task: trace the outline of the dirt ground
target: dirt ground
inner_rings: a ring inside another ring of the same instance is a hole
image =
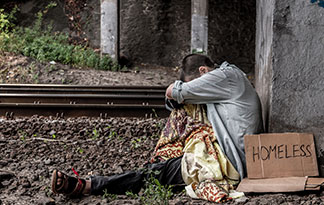
[[[91,175],[112,175],[139,168],[150,158],[162,128],[167,119],[112,118],[108,119],[71,118],[67,119],[44,118],[35,116],[31,118],[23,118],[11,120],[0,119],[0,204],[74,204],[141,204],[140,201],[122,195],[115,198],[100,196],[92,196],[79,199],[70,199],[64,196],[53,194],[50,188],[50,180],[53,169],[62,170],[73,176],[72,167],[83,177]],[[304,204],[308,205],[315,204],[324,204],[324,192],[306,192],[304,193],[280,194],[248,194],[239,201],[230,201],[225,204]],[[183,193],[177,193],[168,203],[173,204],[212,204],[206,201],[190,199]]]
[[[40,63],[30,58],[19,55],[15,55],[4,52],[0,53],[0,83],[21,84],[62,84],[85,85],[167,85],[172,83],[178,76],[178,68],[163,67],[154,65],[149,65],[145,64],[135,65],[131,68],[120,72],[116,72],[73,67],[54,62]]]
[[[0,205],[5,204],[87,204],[142,204],[137,200],[123,195],[116,198],[104,196],[92,196],[79,199],[71,199],[61,195],[53,194],[50,187],[50,180],[53,169],[62,170],[73,176],[72,167],[83,177],[91,175],[111,175],[121,173],[125,171],[140,168],[150,158],[166,119],[152,118],[148,119],[138,118],[112,118],[108,119],[92,118],[47,118],[35,116],[30,118],[0,119]],[[167,85],[174,81],[178,74],[175,68],[164,68],[145,65],[141,65],[126,72],[113,72],[74,68],[58,64],[38,63],[31,59],[2,52],[0,56],[0,76],[1,83],[49,83],[62,84],[60,83],[95,85]],[[324,204],[324,191],[316,192],[289,193],[271,194],[252,194],[246,193],[246,197],[242,198],[238,201],[230,201],[225,204],[303,204],[307,205],[316,204]],[[175,194],[168,203],[177,205],[188,204],[212,204],[205,201],[191,199],[181,192]]]

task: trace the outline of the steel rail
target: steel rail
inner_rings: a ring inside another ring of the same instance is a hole
[[[46,93],[55,93],[59,94],[59,93],[63,94],[67,93],[92,94],[138,94],[161,95],[165,93],[166,87],[164,86],[94,86],[72,85],[60,85],[38,84],[0,84],[0,93],[39,93],[37,94]]]
[[[51,84],[0,84],[0,88],[21,88],[25,87],[34,88],[74,88],[80,89],[81,88],[88,89],[99,88],[122,89],[136,89],[151,90],[158,89],[158,90],[167,88],[165,87],[167,86],[154,86],[130,85],[69,85]]]
[[[91,86],[57,85],[32,85],[10,84],[0,84],[0,115],[9,118],[16,116],[30,116],[34,115],[68,117],[86,116],[93,117],[152,117],[156,116],[161,117],[167,117],[170,113],[165,109],[164,102],[165,87],[159,86]]]

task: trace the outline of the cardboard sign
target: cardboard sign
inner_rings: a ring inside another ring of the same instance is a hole
[[[307,177],[286,177],[284,178],[279,178],[257,179],[252,179],[244,178],[240,183],[237,189],[237,191],[244,192],[259,192],[263,193],[268,192],[291,192],[304,191],[305,186],[307,179]]]
[[[324,178],[302,177],[285,177],[281,178],[277,178],[259,179],[252,179],[244,178],[240,183],[237,189],[237,191],[244,192],[259,192],[263,193],[268,192],[294,192],[308,190],[320,190],[320,187],[323,186],[324,182]]]
[[[319,175],[316,155],[313,135],[305,133],[268,133],[270,134],[248,135],[244,136],[247,167],[248,179],[259,178],[293,177],[313,176],[317,176]]]

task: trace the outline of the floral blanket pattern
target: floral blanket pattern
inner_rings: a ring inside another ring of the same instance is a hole
[[[182,177],[187,185],[186,190],[188,195],[194,198],[198,198],[214,202],[222,202],[230,199],[234,196],[241,195],[234,191],[234,190],[239,181],[239,175],[222,151],[218,144],[212,128],[207,118],[205,109],[203,105],[184,105],[183,108],[173,110],[163,130],[160,138],[155,148],[154,155],[151,160],[151,162],[161,161],[182,156]]]

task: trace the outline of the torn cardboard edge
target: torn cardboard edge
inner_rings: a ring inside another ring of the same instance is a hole
[[[253,192],[260,193],[271,192],[275,193],[282,192],[295,192],[309,190],[320,190],[322,184],[323,186],[324,184],[324,178],[312,177],[283,177],[279,178],[275,178],[257,179],[252,179],[244,178],[239,185],[237,189],[237,191],[244,192]]]

